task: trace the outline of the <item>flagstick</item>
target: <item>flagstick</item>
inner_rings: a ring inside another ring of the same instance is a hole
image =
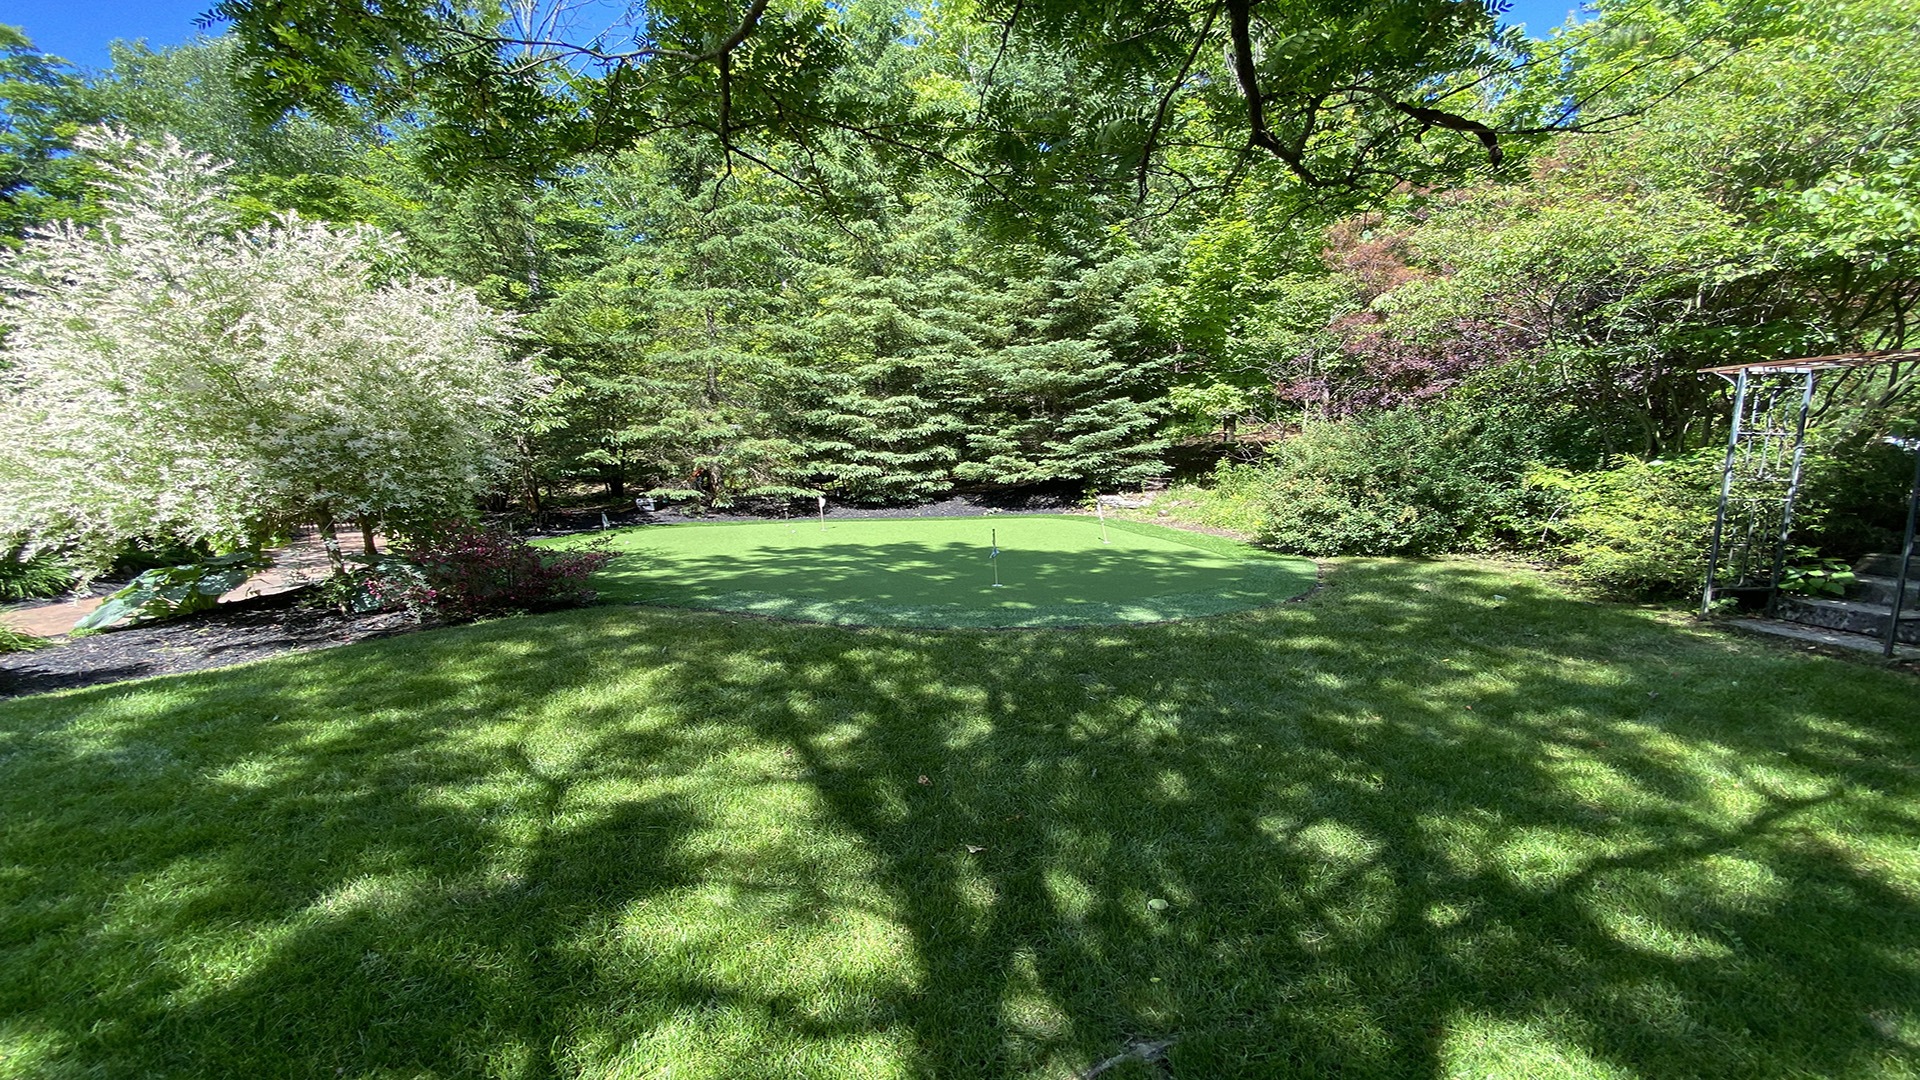
[[[1104,503],[1096,495],[1096,505],[1100,520],[1103,544],[1109,544],[1104,513]]]
[[[998,553],[997,542],[997,530],[990,530],[990,537],[991,551],[990,560],[993,570],[993,587],[1002,587],[998,575],[998,568],[997,557]]]
[[[818,503],[821,526],[821,532],[827,531],[827,527],[824,518],[824,514],[826,503],[825,495],[820,495],[818,498]]]

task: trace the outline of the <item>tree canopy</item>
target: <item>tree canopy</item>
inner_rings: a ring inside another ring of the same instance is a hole
[[[605,5],[464,6],[417,0],[233,0],[214,9],[220,35],[166,50],[116,45],[110,70],[83,77],[12,37],[6,68],[9,237],[61,219],[73,252],[116,235],[89,180],[117,160],[75,134],[104,120],[142,141],[231,162],[191,210],[262,250],[293,251],[310,235],[353,247],[351,276],[377,291],[454,281],[473,333],[496,343],[508,316],[519,331],[503,348],[542,374],[523,416],[487,422],[491,505],[534,509],[587,488],[720,505],[814,497],[900,503],[969,488],[1111,489],[1346,423],[1296,445],[1317,506],[1359,503],[1390,489],[1459,508],[1463,487],[1381,480],[1385,462],[1479,478],[1485,520],[1520,521],[1541,503],[1531,469],[1589,470],[1700,453],[1725,431],[1721,388],[1696,370],[1725,361],[1913,345],[1920,171],[1920,23],[1900,0],[1765,4],[1603,0],[1593,18],[1529,39],[1474,2],[1069,4],[1038,0],[938,5],[681,0],[611,19]],[[1900,366],[1830,381],[1819,404],[1822,430],[1860,445],[1908,421],[1916,372]],[[58,334],[16,316],[5,345],[13,407],[53,391],[32,365]],[[1369,510],[1374,535],[1442,545],[1458,533]],[[354,377],[379,383],[381,364],[469,364],[474,356],[404,357],[377,347]],[[341,516],[414,514],[385,495],[341,502]],[[14,263],[16,314],[37,302],[33,257]],[[151,261],[196,266],[205,252],[155,248]],[[223,277],[233,313],[266,303]],[[471,502],[485,483],[434,482]]]
[[[1332,5],[1310,0],[1200,0],[1191,3],[1087,4],[1055,0],[1008,0],[919,7],[873,1],[834,6],[811,0],[689,0],[615,8],[557,3],[475,8],[430,0],[222,0],[211,13],[231,27],[245,87],[271,116],[302,110],[328,116],[351,106],[418,119],[435,163],[455,174],[494,169],[543,176],[584,151],[618,149],[666,133],[699,134],[734,156],[771,168],[775,147],[803,147],[809,160],[784,163],[803,180],[821,180],[815,161],[849,134],[877,153],[940,166],[966,178],[997,206],[1040,213],[1060,186],[1147,204],[1153,185],[1199,191],[1263,162],[1307,186],[1367,191],[1459,174],[1471,160],[1498,167],[1515,141],[1594,124],[1628,84],[1647,92],[1680,83],[1720,54],[1745,24],[1726,15],[1692,17],[1638,65],[1575,85],[1569,54],[1500,27],[1485,0],[1378,0]]]

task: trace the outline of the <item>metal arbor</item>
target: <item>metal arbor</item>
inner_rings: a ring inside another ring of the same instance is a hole
[[[1792,531],[1794,505],[1800,486],[1808,417],[1822,372],[1920,361],[1920,350],[1894,350],[1702,368],[1733,383],[1734,409],[1722,474],[1721,492],[1712,535],[1702,613],[1709,612],[1718,593],[1764,591],[1768,610],[1773,608]]]
[[[1706,370],[1729,380],[1734,388],[1734,408],[1711,544],[1702,613],[1709,612],[1718,591],[1766,589],[1770,609],[1791,531],[1793,507],[1801,477],[1807,419],[1819,370],[1806,362],[1776,362]]]

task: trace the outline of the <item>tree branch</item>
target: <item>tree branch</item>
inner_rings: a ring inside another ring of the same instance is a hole
[[[1185,83],[1189,72],[1208,38],[1221,7],[1220,3],[1215,3],[1209,9],[1204,23],[1178,72],[1161,98],[1143,146],[1136,174],[1137,204],[1144,205],[1147,197],[1148,176],[1151,160],[1171,107],[1174,96]]]
[[[1253,0],[1224,0],[1229,22],[1229,59],[1240,90],[1247,104],[1250,146],[1264,149],[1287,165],[1297,177],[1310,186],[1325,186],[1322,180],[1305,166],[1303,153],[1289,148],[1271,132],[1266,118],[1264,100],[1258,84],[1258,74],[1253,52],[1250,25]]]
[[[769,0],[754,0],[749,6],[739,27],[715,49],[696,58],[700,60],[718,60],[725,57],[746,40],[751,34],[768,6]]]

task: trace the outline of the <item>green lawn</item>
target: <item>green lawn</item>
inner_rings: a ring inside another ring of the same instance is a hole
[[[838,519],[742,524],[655,526],[593,534],[629,555],[608,567],[596,583],[609,600],[725,610],[841,624],[916,627],[1028,627],[1164,621],[1269,606],[1311,589],[1317,570],[1309,560],[1272,555],[1242,543],[1145,524],[1114,522],[1106,530],[1091,516],[1037,515],[917,519]],[[989,560],[996,537],[1000,555]]]
[[[1475,563],[1342,563],[1307,601],[1212,619],[1070,632],[856,630],[641,607],[604,607],[439,631],[218,671],[0,704],[0,1077],[1070,1077],[1136,1039],[1167,1040],[1173,1077],[1884,1077],[1920,1075],[1920,689],[1911,677],[1699,630],[1669,615],[1573,601],[1534,574]],[[1132,1063],[1104,1077],[1166,1076]]]

